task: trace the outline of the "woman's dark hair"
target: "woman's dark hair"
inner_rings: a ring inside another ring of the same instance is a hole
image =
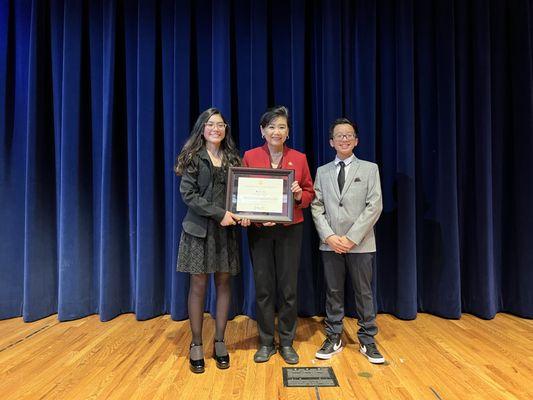
[[[283,117],[286,118],[289,129],[290,125],[289,113],[288,109],[284,106],[275,106],[277,107],[270,108],[263,114],[260,120],[260,127],[264,128],[268,125],[275,119],[279,117]]]
[[[230,127],[227,121],[219,110],[215,108],[209,108],[200,114],[194,126],[188,139],[176,159],[174,167],[174,171],[176,175],[181,176],[185,170],[192,172],[196,172],[196,167],[193,161],[201,149],[205,147],[205,142],[204,133],[205,125],[212,116],[216,114],[220,115],[226,125],[225,132],[225,136],[221,144],[220,148],[222,152],[222,164],[224,167],[229,166],[239,166],[241,162],[238,151],[231,135]]]
[[[359,130],[357,124],[352,122],[347,118],[337,118],[331,125],[329,129],[329,138],[333,140],[333,134],[334,128],[338,125],[342,124],[346,124],[351,125],[354,130],[354,131],[356,139],[359,135]]]

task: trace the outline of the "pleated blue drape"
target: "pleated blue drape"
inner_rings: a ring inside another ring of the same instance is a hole
[[[179,182],[171,167],[199,112],[215,105],[227,116],[241,151],[262,144],[257,121],[266,107],[279,103],[288,106],[293,116],[289,145],[306,153],[312,170],[334,158],[327,137],[328,126],[335,117],[346,116],[358,122],[361,131],[357,156],[380,164],[385,209],[376,228],[378,241],[375,284],[377,309],[409,320],[421,311],[456,319],[465,311],[487,319],[502,311],[533,318],[533,0],[405,1],[244,1],[145,1],[0,0],[0,319],[21,316],[28,322],[57,312],[61,321],[97,313],[103,321],[130,311],[142,320],[169,312],[174,319],[187,319],[188,276],[175,271],[181,222],[186,210],[179,196]],[[316,315],[324,312],[324,285],[316,233],[307,211],[299,279],[299,315]],[[233,313],[254,316],[254,288],[246,236],[242,234],[242,274],[233,280]],[[215,312],[215,292],[211,285],[205,310]],[[347,313],[354,315],[353,301],[347,298]]]

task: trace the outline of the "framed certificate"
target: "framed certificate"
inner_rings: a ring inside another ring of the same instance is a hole
[[[241,217],[258,222],[292,222],[294,198],[290,188],[294,180],[294,170],[261,168],[235,167],[230,167],[228,172],[226,206],[227,210]]]

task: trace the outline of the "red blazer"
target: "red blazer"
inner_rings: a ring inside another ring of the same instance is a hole
[[[306,157],[306,155],[284,145],[283,156],[281,166],[282,169],[291,169],[295,171],[295,179],[299,184],[303,192],[300,204],[294,203],[293,223],[300,223],[304,221],[302,209],[308,207],[315,196],[312,179]],[[266,142],[263,146],[254,148],[245,152],[243,159],[243,165],[247,167],[262,168],[271,168],[270,155]]]

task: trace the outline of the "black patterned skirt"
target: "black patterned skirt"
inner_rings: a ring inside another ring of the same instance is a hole
[[[199,238],[182,232],[179,245],[177,271],[194,274],[198,274],[220,272],[227,272],[236,276],[240,271],[240,260],[239,249],[237,240],[238,236],[236,227],[223,227],[214,220],[209,219],[207,229],[207,234],[205,238]]]

